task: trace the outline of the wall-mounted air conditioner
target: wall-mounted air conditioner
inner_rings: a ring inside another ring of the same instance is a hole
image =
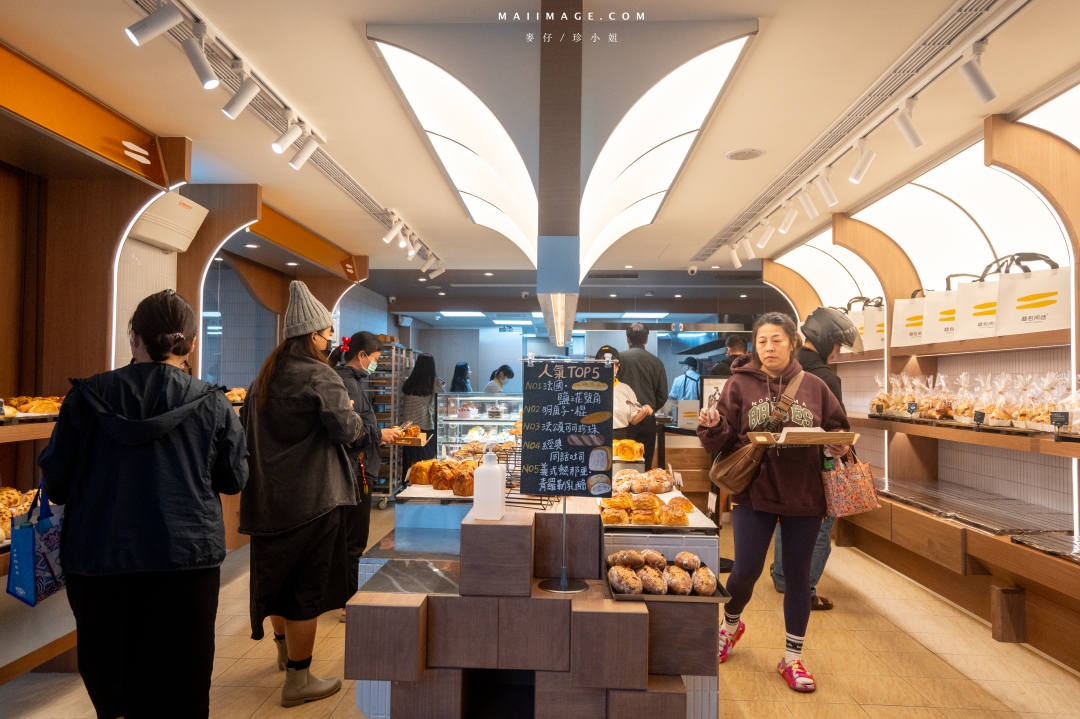
[[[171,190],[148,207],[132,227],[128,236],[167,251],[184,252],[189,246],[208,213],[207,209]]]

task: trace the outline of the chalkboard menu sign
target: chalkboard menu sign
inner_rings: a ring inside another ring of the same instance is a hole
[[[606,497],[611,495],[612,443],[612,423],[614,367],[603,362],[576,362],[533,360],[524,362],[523,392],[521,493],[529,495]]]

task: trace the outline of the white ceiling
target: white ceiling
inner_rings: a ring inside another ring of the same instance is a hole
[[[720,9],[714,0],[639,0],[631,9],[654,21],[759,19],[760,31],[703,132],[654,224],[630,232],[599,259],[596,269],[615,269],[630,264],[658,269],[678,269],[739,212],[956,2],[952,0],[727,0]],[[536,12],[535,2],[400,0],[396,2],[325,0],[197,0],[206,17],[328,140],[324,149],[385,207],[396,209],[450,268],[527,269],[530,261],[509,239],[471,222],[364,36],[367,23],[494,22],[499,11]],[[370,255],[372,269],[408,268],[403,251],[379,241],[384,228],[310,164],[297,173],[268,148],[275,133],[249,112],[230,122],[220,111],[229,93],[202,90],[180,49],[164,36],[138,49],[127,40],[122,29],[143,15],[125,0],[0,0],[0,38],[160,135],[187,135],[194,140],[196,182],[257,182],[264,186],[264,200],[351,252]],[[851,211],[979,131],[985,114],[1010,111],[1080,66],[1080,44],[1075,43],[1075,29],[1080,26],[1080,1],[1035,0],[994,36],[982,65],[1000,94],[989,106],[980,104],[954,70],[922,94],[914,116],[927,144],[912,152],[889,121],[871,140],[878,155],[864,182],[856,187],[845,180],[855,159],[847,156],[837,164],[832,183],[841,201],[834,211]],[[812,223],[801,216],[788,236],[774,235],[767,256],[816,233],[829,217],[825,213]],[[765,156],[749,162],[728,161],[723,154],[741,147],[763,148]],[[498,64],[498,55],[480,44],[475,50]],[[730,263],[723,251],[710,262],[728,268]],[[611,9],[587,1],[585,11]]]

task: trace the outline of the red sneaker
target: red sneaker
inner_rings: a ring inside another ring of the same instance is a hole
[[[800,692],[812,692],[816,690],[816,683],[814,678],[805,667],[801,659],[797,659],[786,663],[782,659],[778,665],[778,671],[784,678],[791,689]]]
[[[740,620],[737,630],[733,635],[728,633],[725,624],[721,623],[718,640],[719,644],[718,659],[718,663],[724,663],[727,659],[731,651],[745,632],[746,628],[745,624]]]

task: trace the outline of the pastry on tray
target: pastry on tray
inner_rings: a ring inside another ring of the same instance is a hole
[[[603,508],[601,511],[601,519],[603,524],[608,525],[624,525],[629,524],[629,516],[626,510],[621,508]]]
[[[657,550],[647,549],[641,553],[646,565],[652,567],[662,573],[667,566],[667,560],[665,556]]]
[[[668,506],[673,507],[677,507],[683,510],[685,514],[689,515],[695,511],[694,505],[684,496],[676,496],[668,501]]]
[[[624,492],[614,492],[610,498],[604,498],[599,501],[602,508],[615,508],[627,510],[633,509],[630,495]]]
[[[635,510],[658,510],[663,504],[661,500],[654,494],[650,492],[639,493],[633,494],[631,498],[632,508]]]
[[[462,466],[457,472],[454,477],[452,485],[452,489],[455,496],[471,497],[474,493],[474,469],[467,466]]]
[[[687,595],[691,594],[692,588],[692,580],[690,574],[681,568],[675,565],[670,565],[665,569],[664,576],[669,592],[673,594],[683,595]]]
[[[667,585],[662,573],[651,566],[645,566],[637,571],[637,576],[641,583],[645,594],[662,595],[667,593]]]
[[[665,526],[689,526],[689,520],[685,512],[678,507],[669,506],[660,507],[659,513],[660,523]]]
[[[715,592],[717,588],[717,579],[711,570],[704,566],[700,566],[692,575],[692,583],[694,593],[702,596],[712,596]]]
[[[648,509],[646,510],[632,510],[630,517],[631,524],[640,525],[655,525],[659,524],[659,517],[656,510]]]
[[[432,467],[435,463],[435,460],[422,460],[413,464],[408,473],[408,480],[411,484],[418,485],[431,485],[430,474]]]
[[[681,552],[674,558],[674,564],[679,567],[688,572],[692,572],[696,570],[702,565],[699,557],[689,552]]]
[[[641,553],[636,550],[624,550],[614,553],[608,556],[607,561],[608,566],[623,566],[635,570],[641,568],[645,563]]]
[[[634,571],[625,567],[616,565],[610,568],[608,574],[609,582],[613,591],[622,594],[641,594],[643,589],[642,582]]]

